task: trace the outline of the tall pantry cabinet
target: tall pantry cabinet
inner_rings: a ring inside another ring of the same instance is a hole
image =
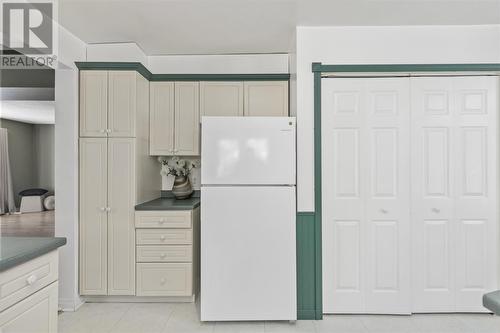
[[[135,295],[135,247],[134,206],[138,203],[153,199],[159,191],[159,180],[153,176],[158,173],[156,159],[149,157],[148,151],[149,129],[149,81],[134,71],[80,71],[80,126],[79,159],[80,204],[79,209],[80,261],[80,295]]]

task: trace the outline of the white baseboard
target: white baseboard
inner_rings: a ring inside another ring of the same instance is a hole
[[[191,296],[187,296],[183,297],[179,296],[164,297],[152,296],[81,296],[84,302],[95,303],[192,303],[195,299],[195,295]]]
[[[64,312],[73,312],[78,310],[84,303],[84,301],[79,297],[78,297],[74,299],[64,298],[59,298],[58,302],[59,304],[59,310],[61,310]]]

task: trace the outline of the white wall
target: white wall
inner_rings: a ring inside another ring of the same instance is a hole
[[[314,211],[314,169],[313,86],[313,76],[311,69],[311,62],[321,62],[325,64],[378,64],[429,63],[500,63],[500,26],[416,26],[366,27],[297,27],[297,94],[291,98],[297,98],[298,148],[298,211]]]
[[[113,43],[111,44],[91,44],[87,45],[87,56],[86,54],[87,61],[110,62],[141,62],[142,64],[147,66],[148,58],[136,43]]]
[[[247,74],[276,73],[280,74],[289,72],[289,65],[288,54],[250,54],[228,55],[168,55],[146,56],[142,50],[134,43],[113,43],[109,44],[91,44],[87,46],[87,61],[116,62],[140,62],[150,70],[154,74]]]
[[[251,55],[191,55],[169,56],[150,56],[148,69],[155,74],[160,73],[180,74],[184,73],[191,74],[244,74],[277,73],[288,73],[288,54],[253,54]]]
[[[81,303],[78,293],[78,149],[78,71],[74,65],[74,61],[86,61],[86,45],[81,41],[63,28],[59,26],[59,52],[58,57],[59,65],[55,72],[55,188],[56,192],[55,229],[55,235],[67,238],[67,244],[60,249],[59,280],[59,305],[62,309],[71,311],[76,309]]]
[[[35,170],[37,183],[37,187],[44,188],[50,191],[54,191],[54,183],[55,143],[55,126],[51,124],[36,124],[34,127],[34,146],[36,165]]]

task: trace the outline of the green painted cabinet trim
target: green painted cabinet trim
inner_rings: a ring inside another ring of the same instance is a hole
[[[500,72],[500,63],[464,64],[371,64],[325,65],[321,63],[312,63],[312,72],[327,73],[341,72],[348,73],[358,73],[363,72],[367,73],[372,72],[384,72],[388,73],[403,72],[485,72]]]
[[[135,70],[150,81],[254,81],[258,80],[267,81],[288,81],[290,77],[290,74],[152,74],[141,62],[75,62],[78,69],[83,70]]]

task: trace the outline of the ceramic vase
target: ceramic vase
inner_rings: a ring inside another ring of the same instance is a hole
[[[180,176],[176,177],[173,185],[172,192],[176,199],[185,199],[189,198],[192,194],[193,193],[193,189],[188,177],[184,176]]]

